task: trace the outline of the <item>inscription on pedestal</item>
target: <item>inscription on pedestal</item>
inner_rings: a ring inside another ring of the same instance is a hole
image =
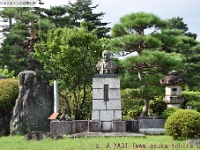
[[[108,84],[104,84],[104,101],[109,101],[109,95],[108,97],[109,93],[108,92],[109,88]]]

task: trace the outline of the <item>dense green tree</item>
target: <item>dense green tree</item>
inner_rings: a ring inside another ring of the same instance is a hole
[[[13,16],[8,15],[10,16],[3,15],[2,17],[6,17],[5,18],[9,17],[13,19],[16,19],[16,23],[14,23],[10,26],[9,27],[8,33],[6,35],[1,47],[0,59],[2,60],[1,68],[4,68],[2,67],[7,66],[10,71],[14,69],[17,74],[20,71],[24,70],[27,66],[27,53],[28,43],[24,41],[28,40],[27,39],[27,37],[30,37],[30,33],[28,28],[28,24],[29,24],[31,19],[35,19],[37,17],[32,15],[30,16],[29,17],[27,13],[31,11],[30,10],[29,8],[20,8],[22,9],[17,8],[13,8],[12,11],[13,12],[19,12],[17,13],[11,13]],[[0,13],[5,14],[7,11],[7,9],[11,10],[9,9],[11,8],[6,8]]]
[[[169,29],[178,29],[183,30],[185,35],[187,35],[196,39],[197,38],[197,34],[189,32],[188,33],[189,28],[188,30],[188,25],[184,23],[183,18],[178,17],[174,17],[171,19],[169,19],[168,26]]]
[[[28,57],[30,57],[31,56],[27,53],[30,49],[31,38],[29,37],[37,38],[37,35],[36,30],[47,30],[47,26],[48,26],[52,25],[48,21],[38,19],[40,18],[38,14],[39,13],[38,9],[28,8],[6,8],[0,12],[2,18],[6,19],[9,18],[10,22],[12,22],[7,29],[4,35],[4,39],[0,49],[0,68],[4,68],[6,66],[9,71],[15,71],[15,75],[17,75],[20,71],[25,70],[27,70],[28,66],[27,64],[28,62]]]
[[[80,29],[76,28],[65,28],[63,29],[59,28],[55,30],[49,30],[46,36],[48,38],[41,39],[41,42],[36,45],[36,50],[35,57],[42,63],[44,63],[44,69],[54,75],[53,79],[57,79],[59,82],[60,91],[67,91],[64,93],[69,93],[70,99],[66,99],[68,105],[70,100],[74,105],[74,113],[75,119],[84,119],[84,111],[86,107],[88,95],[91,91],[91,86],[92,78],[96,71],[95,66],[103,50],[102,45],[104,41],[98,39],[95,31],[89,32],[86,29],[81,27]],[[90,101],[91,104],[91,98]]]
[[[76,26],[79,27],[80,27],[80,22],[85,21],[87,25],[88,31],[92,31],[93,29],[97,29],[97,34],[99,38],[104,37],[108,37],[108,34],[107,34],[110,30],[110,28],[109,27],[105,27],[109,24],[105,22],[101,22],[102,18],[103,17],[105,13],[102,12],[98,13],[94,13],[93,10],[99,5],[94,6],[90,6],[92,5],[92,0],[78,0],[74,3],[69,3],[67,7],[69,16],[71,19],[71,24]]]
[[[141,115],[143,116],[147,115],[148,111],[149,104],[149,100],[158,95],[161,94],[161,89],[159,81],[171,69],[176,69],[181,67],[180,63],[184,60],[181,59],[181,55],[170,53],[172,54],[168,54],[162,51],[164,46],[167,42],[163,43],[162,39],[168,41],[169,43],[174,41],[170,41],[171,39],[165,35],[160,32],[167,27],[167,21],[162,20],[157,16],[151,13],[137,12],[139,13],[134,13],[125,16],[120,19],[120,23],[114,25],[112,29],[112,35],[113,39],[110,42],[109,48],[118,52],[121,51],[125,51],[130,53],[133,52],[137,52],[138,55],[134,57],[131,57],[122,62],[122,67],[126,70],[123,75],[123,79],[125,83],[122,84],[131,86],[133,83],[132,88],[141,88],[140,93],[141,91],[140,98],[144,99],[144,104],[143,110]],[[169,47],[169,44],[165,45]]]
[[[0,15],[3,19],[4,17],[5,22],[6,21],[8,20],[9,22],[9,26],[5,28],[4,27],[4,31],[8,31],[11,27],[13,22],[13,19],[16,14],[16,12],[17,12],[15,8],[7,8],[2,11],[0,11]]]
[[[200,44],[197,45],[190,48],[191,50],[190,55],[187,56],[187,60],[185,64],[185,66],[186,70],[185,70],[184,74],[183,74],[186,79],[187,85],[188,85],[190,90],[199,91],[200,89],[200,80],[199,82],[200,76]]]
[[[46,9],[44,7],[41,11],[45,13],[43,15],[41,12],[41,18],[46,18],[50,20],[50,21],[56,25],[56,27],[69,27],[71,26],[70,19],[70,18],[67,13],[68,11],[67,12],[67,7],[65,6],[54,6],[50,7],[50,9]]]
[[[196,40],[197,35],[188,31],[188,29],[187,25],[183,22],[183,18],[176,17],[178,18],[175,18],[169,19],[168,25],[166,29],[162,30],[162,36],[164,37],[159,36],[163,43],[164,43],[163,50],[167,52],[175,52],[183,54],[185,56],[186,60],[185,65],[184,63],[185,68],[181,73],[186,79],[188,85],[191,90],[199,90],[200,88],[199,78],[198,74],[200,73],[199,70],[199,63],[200,59],[199,50],[199,41]],[[169,38],[165,37],[170,37],[170,40]]]

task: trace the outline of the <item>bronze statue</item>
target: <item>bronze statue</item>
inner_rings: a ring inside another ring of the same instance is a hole
[[[111,55],[109,51],[108,50],[104,50],[102,53],[102,58],[103,58],[102,60],[98,62],[96,66],[97,70],[99,70],[99,74],[114,74],[116,70],[117,66],[116,63],[110,60],[110,55]]]

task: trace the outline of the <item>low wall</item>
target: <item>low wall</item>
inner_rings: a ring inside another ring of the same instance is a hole
[[[112,130],[108,132],[135,132],[135,133],[139,132],[145,134],[164,134],[164,128],[165,120],[163,119],[150,119],[147,118],[143,119],[135,120],[119,121],[113,121],[111,122]],[[71,134],[85,132],[103,132],[105,131],[102,126],[102,122],[98,121],[88,120],[82,120],[64,121],[55,120],[50,122],[50,132],[56,132],[60,134]]]
[[[60,134],[71,134],[85,132],[100,132],[104,131],[104,129],[102,125],[102,122],[98,121],[86,120],[81,120],[67,121],[63,121],[55,120],[50,122],[50,132],[56,132]],[[112,131],[110,132],[126,132],[126,122],[124,121],[112,121],[111,124]]]
[[[164,134],[164,129],[165,119],[158,119],[150,118],[146,118],[144,119],[139,119],[139,132],[145,134]]]

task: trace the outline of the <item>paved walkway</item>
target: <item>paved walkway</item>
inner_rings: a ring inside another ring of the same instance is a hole
[[[145,137],[145,135],[143,134],[138,133],[126,132],[84,132],[82,133],[71,134],[69,137],[70,138],[74,138],[89,137]]]

